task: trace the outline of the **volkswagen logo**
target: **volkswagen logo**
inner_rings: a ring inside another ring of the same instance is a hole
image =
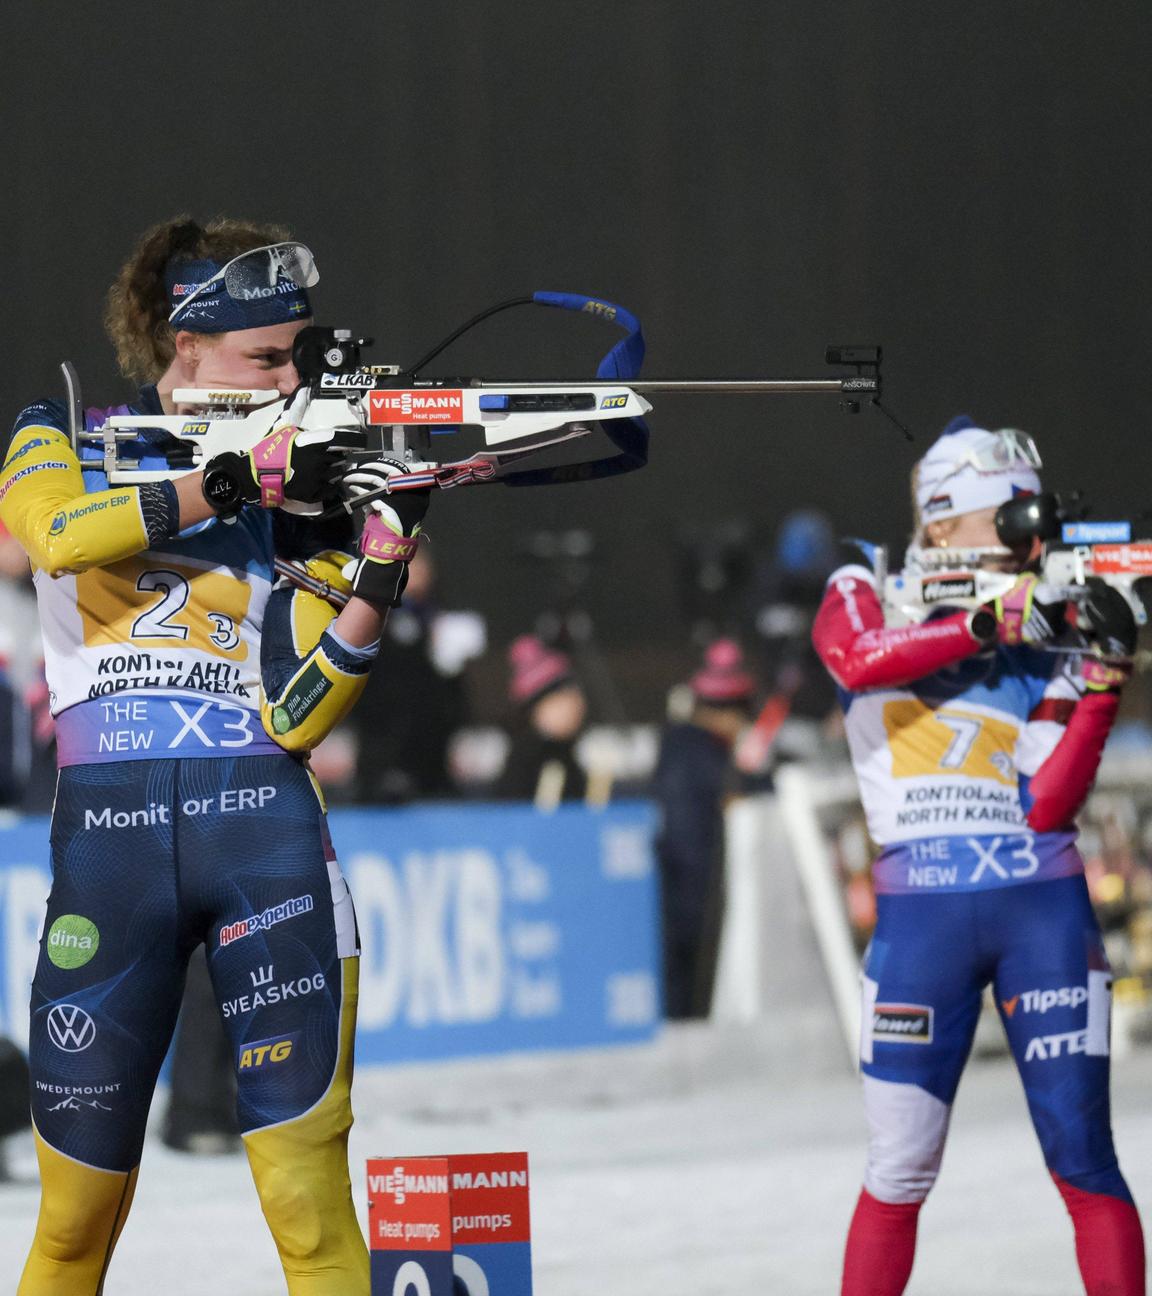
[[[63,1051],[73,1053],[84,1051],[93,1043],[96,1033],[96,1026],[91,1016],[78,1006],[67,1004],[58,1004],[52,1008],[48,1015],[47,1026],[50,1039],[57,1048]]]

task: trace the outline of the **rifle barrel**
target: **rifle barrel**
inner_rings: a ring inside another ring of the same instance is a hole
[[[535,390],[570,386],[613,388],[626,387],[638,393],[657,392],[686,393],[762,394],[814,393],[859,394],[874,394],[879,390],[876,379],[845,376],[841,378],[785,379],[664,379],[640,380],[620,379],[614,382],[610,380],[576,380],[572,382],[477,382],[472,385],[481,389],[516,390]]]

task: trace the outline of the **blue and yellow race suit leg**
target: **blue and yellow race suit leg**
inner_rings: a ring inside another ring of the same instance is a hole
[[[43,947],[33,989],[31,1048],[34,1114],[50,1212],[43,1214],[21,1293],[97,1292],[131,1198],[152,1090],[175,1023],[188,954],[198,942],[208,942],[212,978],[236,1059],[241,1126],[258,1190],[294,1294],[355,1292],[362,1243],[350,1202],[346,1156],[356,996],[356,932],[350,897],[332,856],[319,802],[306,770],[290,757],[112,763],[63,769],[53,829],[54,877]]]
[[[31,557],[45,635],[46,660],[62,768],[52,830],[53,884],[33,992],[30,1058],[42,1191],[41,1212],[18,1296],[98,1296],[135,1187],[152,1090],[173,1030],[189,952],[202,941],[236,1062],[241,1128],[264,1213],[277,1245],[291,1296],[368,1296],[368,1257],[351,1196],[347,1157],[357,980],[356,933],[351,901],[332,852],[322,805],[302,756],[347,713],[362,689],[373,653],[344,643],[331,627],[334,610],[325,600],[275,581],[273,558],[294,557],[319,579],[340,586],[340,539],[250,507],[230,526],[216,521],[181,533],[170,484],[110,489],[99,462],[79,461],[63,431],[64,411],[46,402],[21,416],[0,474],[0,515]],[[145,389],[134,412],[160,412],[155,390]],[[146,467],[156,447],[145,430],[139,452]]]

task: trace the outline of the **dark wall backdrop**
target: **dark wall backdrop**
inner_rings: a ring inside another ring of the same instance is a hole
[[[645,321],[651,376],[819,373],[827,341],[879,341],[885,346],[889,401],[918,433],[911,447],[875,415],[842,416],[831,397],[662,399],[654,412],[652,466],[615,482],[538,491],[475,490],[437,500],[431,528],[448,598],[486,610],[500,641],[525,625],[543,600],[538,579],[509,556],[521,531],[570,523],[594,529],[602,555],[590,602],[610,646],[681,636],[668,542],[679,526],[742,517],[769,531],[785,510],[803,502],[828,508],[843,531],[898,540],[906,530],[906,475],[915,455],[955,411],[1031,429],[1042,443],[1051,484],[1084,486],[1105,512],[1152,506],[1152,442],[1148,435],[1151,163],[1147,55],[1152,45],[1152,9],[1142,0],[1093,7],[1014,0],[946,0],[930,5],[858,0],[579,0],[422,3],[127,6],[12,5],[0,57],[5,200],[0,208],[4,300],[0,387],[5,422],[30,397],[57,390],[59,359],[78,362],[90,403],[122,393],[101,327],[102,295],[140,230],[175,213],[252,215],[286,222],[316,250],[323,278],[314,295],[322,318],[376,333],[376,360],[407,360],[462,318],[498,298],[543,287],[593,292],[629,305]],[[501,320],[454,352],[451,370],[536,378],[587,372],[613,332],[551,312]]]

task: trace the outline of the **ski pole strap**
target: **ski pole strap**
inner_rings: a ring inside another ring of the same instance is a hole
[[[285,476],[288,470],[290,453],[296,428],[286,425],[278,428],[258,442],[251,452],[251,461],[255,470],[260,492],[260,505],[265,508],[275,508],[283,503]]]
[[[419,535],[411,537],[399,535],[374,512],[368,512],[359,541],[360,552],[367,558],[379,562],[409,562],[415,555],[419,546]]]
[[[605,421],[597,425],[617,448],[617,453],[585,462],[509,473],[500,478],[505,485],[528,486],[583,481],[618,475],[644,466],[648,459],[649,429],[641,417]],[[627,309],[607,301],[582,294],[540,291],[533,294],[533,300],[540,304],[587,314],[616,324],[626,330],[626,335],[602,358],[596,372],[597,378],[627,381],[639,376],[645,354],[645,344],[639,320]]]

